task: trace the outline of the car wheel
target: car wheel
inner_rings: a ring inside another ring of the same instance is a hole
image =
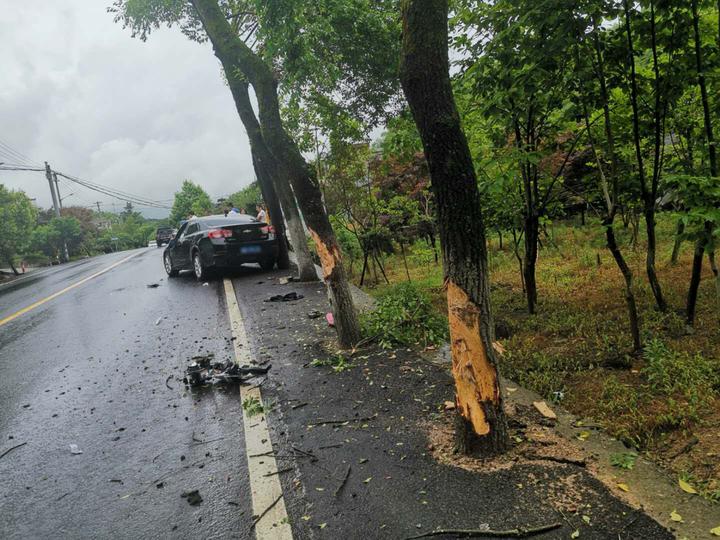
[[[169,277],[176,277],[178,274],[178,270],[174,266],[170,256],[167,252],[164,256],[164,266],[167,273]]]
[[[200,281],[207,279],[208,275],[208,272],[203,263],[199,252],[195,252],[193,256],[193,271],[197,280]]]
[[[274,258],[268,258],[261,260],[259,263],[261,268],[265,271],[269,271],[273,269],[275,265],[276,262]]]

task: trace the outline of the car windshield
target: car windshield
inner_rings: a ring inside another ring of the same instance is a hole
[[[221,218],[217,219],[203,221],[204,224],[209,227],[220,227],[229,226],[246,225],[250,224],[257,223],[257,221],[253,219],[244,219],[228,218],[226,219]]]

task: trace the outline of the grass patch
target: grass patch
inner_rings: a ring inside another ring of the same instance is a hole
[[[383,348],[390,348],[397,345],[417,345],[423,347],[430,345],[439,345],[448,339],[448,327],[447,318],[439,313],[431,301],[429,296],[418,286],[409,281],[389,287],[379,296],[376,309],[360,318],[364,337],[376,339]]]
[[[342,354],[338,353],[336,355],[320,359],[315,359],[310,362],[310,365],[315,367],[328,366],[332,368],[335,373],[340,373],[349,369],[355,366]]]

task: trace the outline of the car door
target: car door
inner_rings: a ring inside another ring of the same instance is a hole
[[[179,269],[183,268],[181,253],[181,240],[184,236],[187,228],[187,222],[183,223],[173,239],[169,242],[167,250],[170,250],[170,255],[174,266]]]
[[[178,256],[179,265],[183,268],[189,268],[191,265],[191,259],[190,252],[195,240],[195,236],[199,229],[199,224],[196,222],[189,222],[184,233],[179,239]]]

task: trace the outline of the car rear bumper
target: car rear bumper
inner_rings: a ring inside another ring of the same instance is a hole
[[[236,267],[246,263],[257,263],[264,260],[272,259],[276,259],[278,254],[278,247],[277,240],[260,240],[251,242],[217,246],[213,246],[214,249],[210,265],[221,268]]]

